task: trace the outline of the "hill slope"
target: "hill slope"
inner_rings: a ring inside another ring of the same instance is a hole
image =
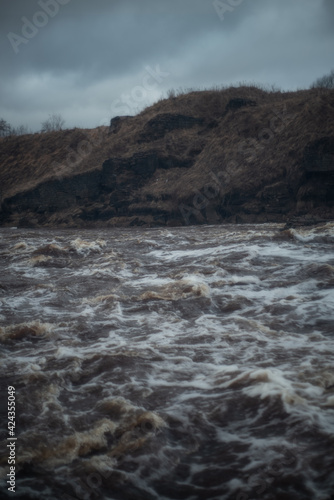
[[[134,117],[119,117],[112,119],[111,126],[88,130],[77,129],[0,139],[0,179],[2,194],[1,225],[81,227],[85,226],[176,225],[196,223],[287,221],[293,217],[332,219],[334,215],[334,90],[314,89],[288,93],[268,92],[252,87],[240,87],[217,91],[197,91],[160,101]]]

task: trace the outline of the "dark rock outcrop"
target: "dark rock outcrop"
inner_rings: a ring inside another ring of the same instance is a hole
[[[124,158],[111,158],[105,161],[102,166],[102,185],[109,189],[113,189],[120,183],[120,179],[128,172],[129,174],[138,176],[137,182],[140,183],[144,180],[152,176],[155,171],[160,168],[165,169],[180,167],[186,168],[191,166],[193,162],[190,157],[183,160],[179,158],[171,156],[166,157],[159,154],[160,153],[156,150],[135,154],[131,157],[126,159]]]
[[[46,134],[0,139],[0,181],[2,188],[1,224],[26,227],[41,226],[81,227],[93,226],[174,225],[228,222],[286,222],[300,217],[315,221],[334,219],[334,91],[314,90],[271,95],[255,88],[197,92],[160,102],[134,117],[114,117],[109,126],[90,131],[76,129]],[[327,120],[320,119],[322,112]]]
[[[241,98],[232,98],[234,99],[230,99],[230,100],[226,106],[226,111],[232,110],[236,110],[246,106],[255,106],[258,104],[253,100]]]
[[[298,191],[297,200],[299,210],[308,210],[325,205],[329,207],[334,206],[334,136],[324,137],[308,143],[304,150],[302,165],[306,172],[305,177],[305,181]]]
[[[101,172],[97,171],[90,172],[59,180],[58,179],[42,183],[35,188],[18,194],[6,200],[5,205],[6,210],[21,212],[29,210],[37,213],[54,212],[71,207],[86,199],[94,200],[100,195],[100,188]]]
[[[138,153],[129,158],[110,158],[103,163],[102,170],[96,170],[66,178],[49,181],[42,183],[35,188],[18,194],[5,200],[3,217],[11,213],[23,213],[27,211],[40,215],[45,215],[64,210],[78,208],[77,217],[85,221],[107,220],[116,215],[126,215],[129,211],[131,189],[127,189],[128,186],[140,187],[158,169],[189,168],[193,162],[192,158],[181,159],[176,157],[160,155],[156,149],[148,152]],[[161,217],[161,212],[143,208],[142,213],[146,214],[154,212],[154,216]]]
[[[138,142],[149,142],[153,140],[161,139],[169,132],[180,129],[188,129],[193,127],[197,125],[203,125],[204,119],[191,116],[176,114],[164,113],[166,114],[159,114],[147,122],[144,129],[140,135]]]
[[[123,122],[131,118],[131,116],[127,115],[123,115],[125,116],[117,116],[113,118],[110,120],[109,133],[113,133],[114,134],[118,133],[121,128]]]
[[[303,165],[308,172],[318,173],[323,172],[334,172],[334,136],[330,137],[323,137],[317,140],[311,142],[305,147],[303,161]]]

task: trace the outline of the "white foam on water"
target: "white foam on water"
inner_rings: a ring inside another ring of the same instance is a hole
[[[22,398],[29,396],[29,419],[24,436],[44,433],[45,442],[56,443],[59,433],[48,425],[53,410],[55,419],[83,434],[93,428],[97,419],[106,418],[99,403],[107,399],[122,398],[129,409],[123,414],[114,410],[107,416],[110,422],[131,427],[119,441],[123,446],[127,439],[145,435],[146,429],[129,425],[130,412],[153,411],[168,423],[135,452],[122,451],[134,470],[126,476],[128,482],[159,498],[164,498],[153,486],[153,477],[157,481],[168,476],[181,487],[188,488],[201,477],[204,491],[211,488],[205,477],[211,469],[221,476],[227,500],[243,495],[253,496],[262,468],[270,479],[269,466],[292,451],[296,459],[281,470],[281,477],[290,484],[292,497],[300,494],[291,478],[297,477],[308,490],[310,497],[321,498],[334,483],[329,474],[332,469],[330,447],[334,433],[333,307],[334,299],[331,267],[334,263],[334,252],[328,242],[334,227],[295,230],[290,240],[280,240],[279,227],[268,223],[263,226],[204,227],[130,232],[84,231],[74,240],[72,231],[55,233],[34,231],[2,234],[10,252],[4,252],[3,277],[11,272],[11,280],[6,278],[6,294],[1,297],[1,327],[35,319],[53,325],[52,335],[5,342],[3,346],[2,376],[20,381]],[[72,463],[69,457],[65,473],[72,478],[85,471],[88,461],[101,456],[92,448],[88,459],[84,453]],[[52,244],[67,249],[71,257],[61,254],[32,265],[33,252]],[[173,478],[173,471],[179,465],[190,467],[186,476]],[[60,469],[54,469],[52,477],[61,485]],[[115,459],[115,471],[123,473],[122,462]],[[276,491],[269,488],[262,493],[265,500]],[[315,459],[322,471],[321,479],[313,463]],[[165,489],[165,499],[172,498]]]
[[[334,243],[334,227],[333,223],[328,223],[324,225],[316,227],[306,228],[290,229],[291,233],[296,240],[305,243],[309,243],[320,239],[320,241],[327,237],[332,237]]]
[[[88,254],[91,252],[101,252],[103,248],[107,245],[106,241],[102,240],[103,239],[98,239],[94,241],[90,241],[84,240],[79,237],[75,238],[77,239],[71,241],[70,243],[71,247],[77,251],[79,253],[84,254],[82,255]]]
[[[162,260],[165,262],[175,261],[179,260],[183,258],[191,259],[204,257],[206,258],[212,255],[218,255],[226,251],[224,246],[219,246],[213,249],[204,248],[200,249],[171,250],[170,251],[162,250],[156,250],[149,252],[148,256],[155,259]]]

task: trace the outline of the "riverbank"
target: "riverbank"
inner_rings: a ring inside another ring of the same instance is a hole
[[[161,100],[133,117],[115,117],[109,126],[88,130],[76,129],[0,139],[0,151],[2,198],[0,221],[1,226],[36,227],[82,227],[174,226],[195,224],[288,222],[292,220],[334,220],[334,90],[314,89],[292,92],[268,92],[255,87],[240,87],[220,90],[197,91]]]

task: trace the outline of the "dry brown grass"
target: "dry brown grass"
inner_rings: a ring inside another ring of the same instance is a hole
[[[156,150],[163,156],[172,156],[181,159],[193,158],[193,166],[189,168],[158,169],[141,188],[132,188],[133,208],[147,201],[148,196],[154,199],[150,203],[167,210],[177,201],[187,200],[195,192],[211,181],[211,172],[227,171],[229,162],[234,159],[238,166],[238,174],[225,179],[226,189],[257,190],[268,183],[286,176],[293,183],[302,175],[300,166],[304,148],[308,142],[324,136],[334,136],[334,90],[314,89],[283,93],[279,91],[269,92],[254,86],[242,86],[218,90],[194,91],[161,100],[130,119],[125,120],[117,134],[109,134],[107,126],[90,130],[76,129],[0,139],[0,180],[3,199],[32,188],[45,180],[69,176],[81,172],[100,169],[104,161],[111,157],[131,158],[135,153]],[[141,133],[148,121],[158,115],[167,113],[180,114],[204,119],[204,123],[188,129],[179,129],[168,132],[162,138],[149,142],[140,142]],[[294,116],[268,141],[259,140],[259,136],[275,119],[278,127],[277,115],[284,113]],[[257,105],[226,112],[227,103],[234,98],[250,99],[256,101]],[[243,143],[250,140],[259,144],[255,156],[251,151],[241,152]],[[69,152],[79,154],[78,161],[74,162]]]
[[[60,131],[30,134],[16,137],[12,136],[0,139],[0,176],[2,193],[3,197],[11,196],[18,192],[27,190],[46,180],[59,176],[68,176],[74,173],[99,168],[105,157],[100,145],[106,145],[108,127],[100,127],[96,129],[71,129]],[[89,144],[93,145],[92,150],[89,154]],[[78,162],[74,161],[77,156]]]

